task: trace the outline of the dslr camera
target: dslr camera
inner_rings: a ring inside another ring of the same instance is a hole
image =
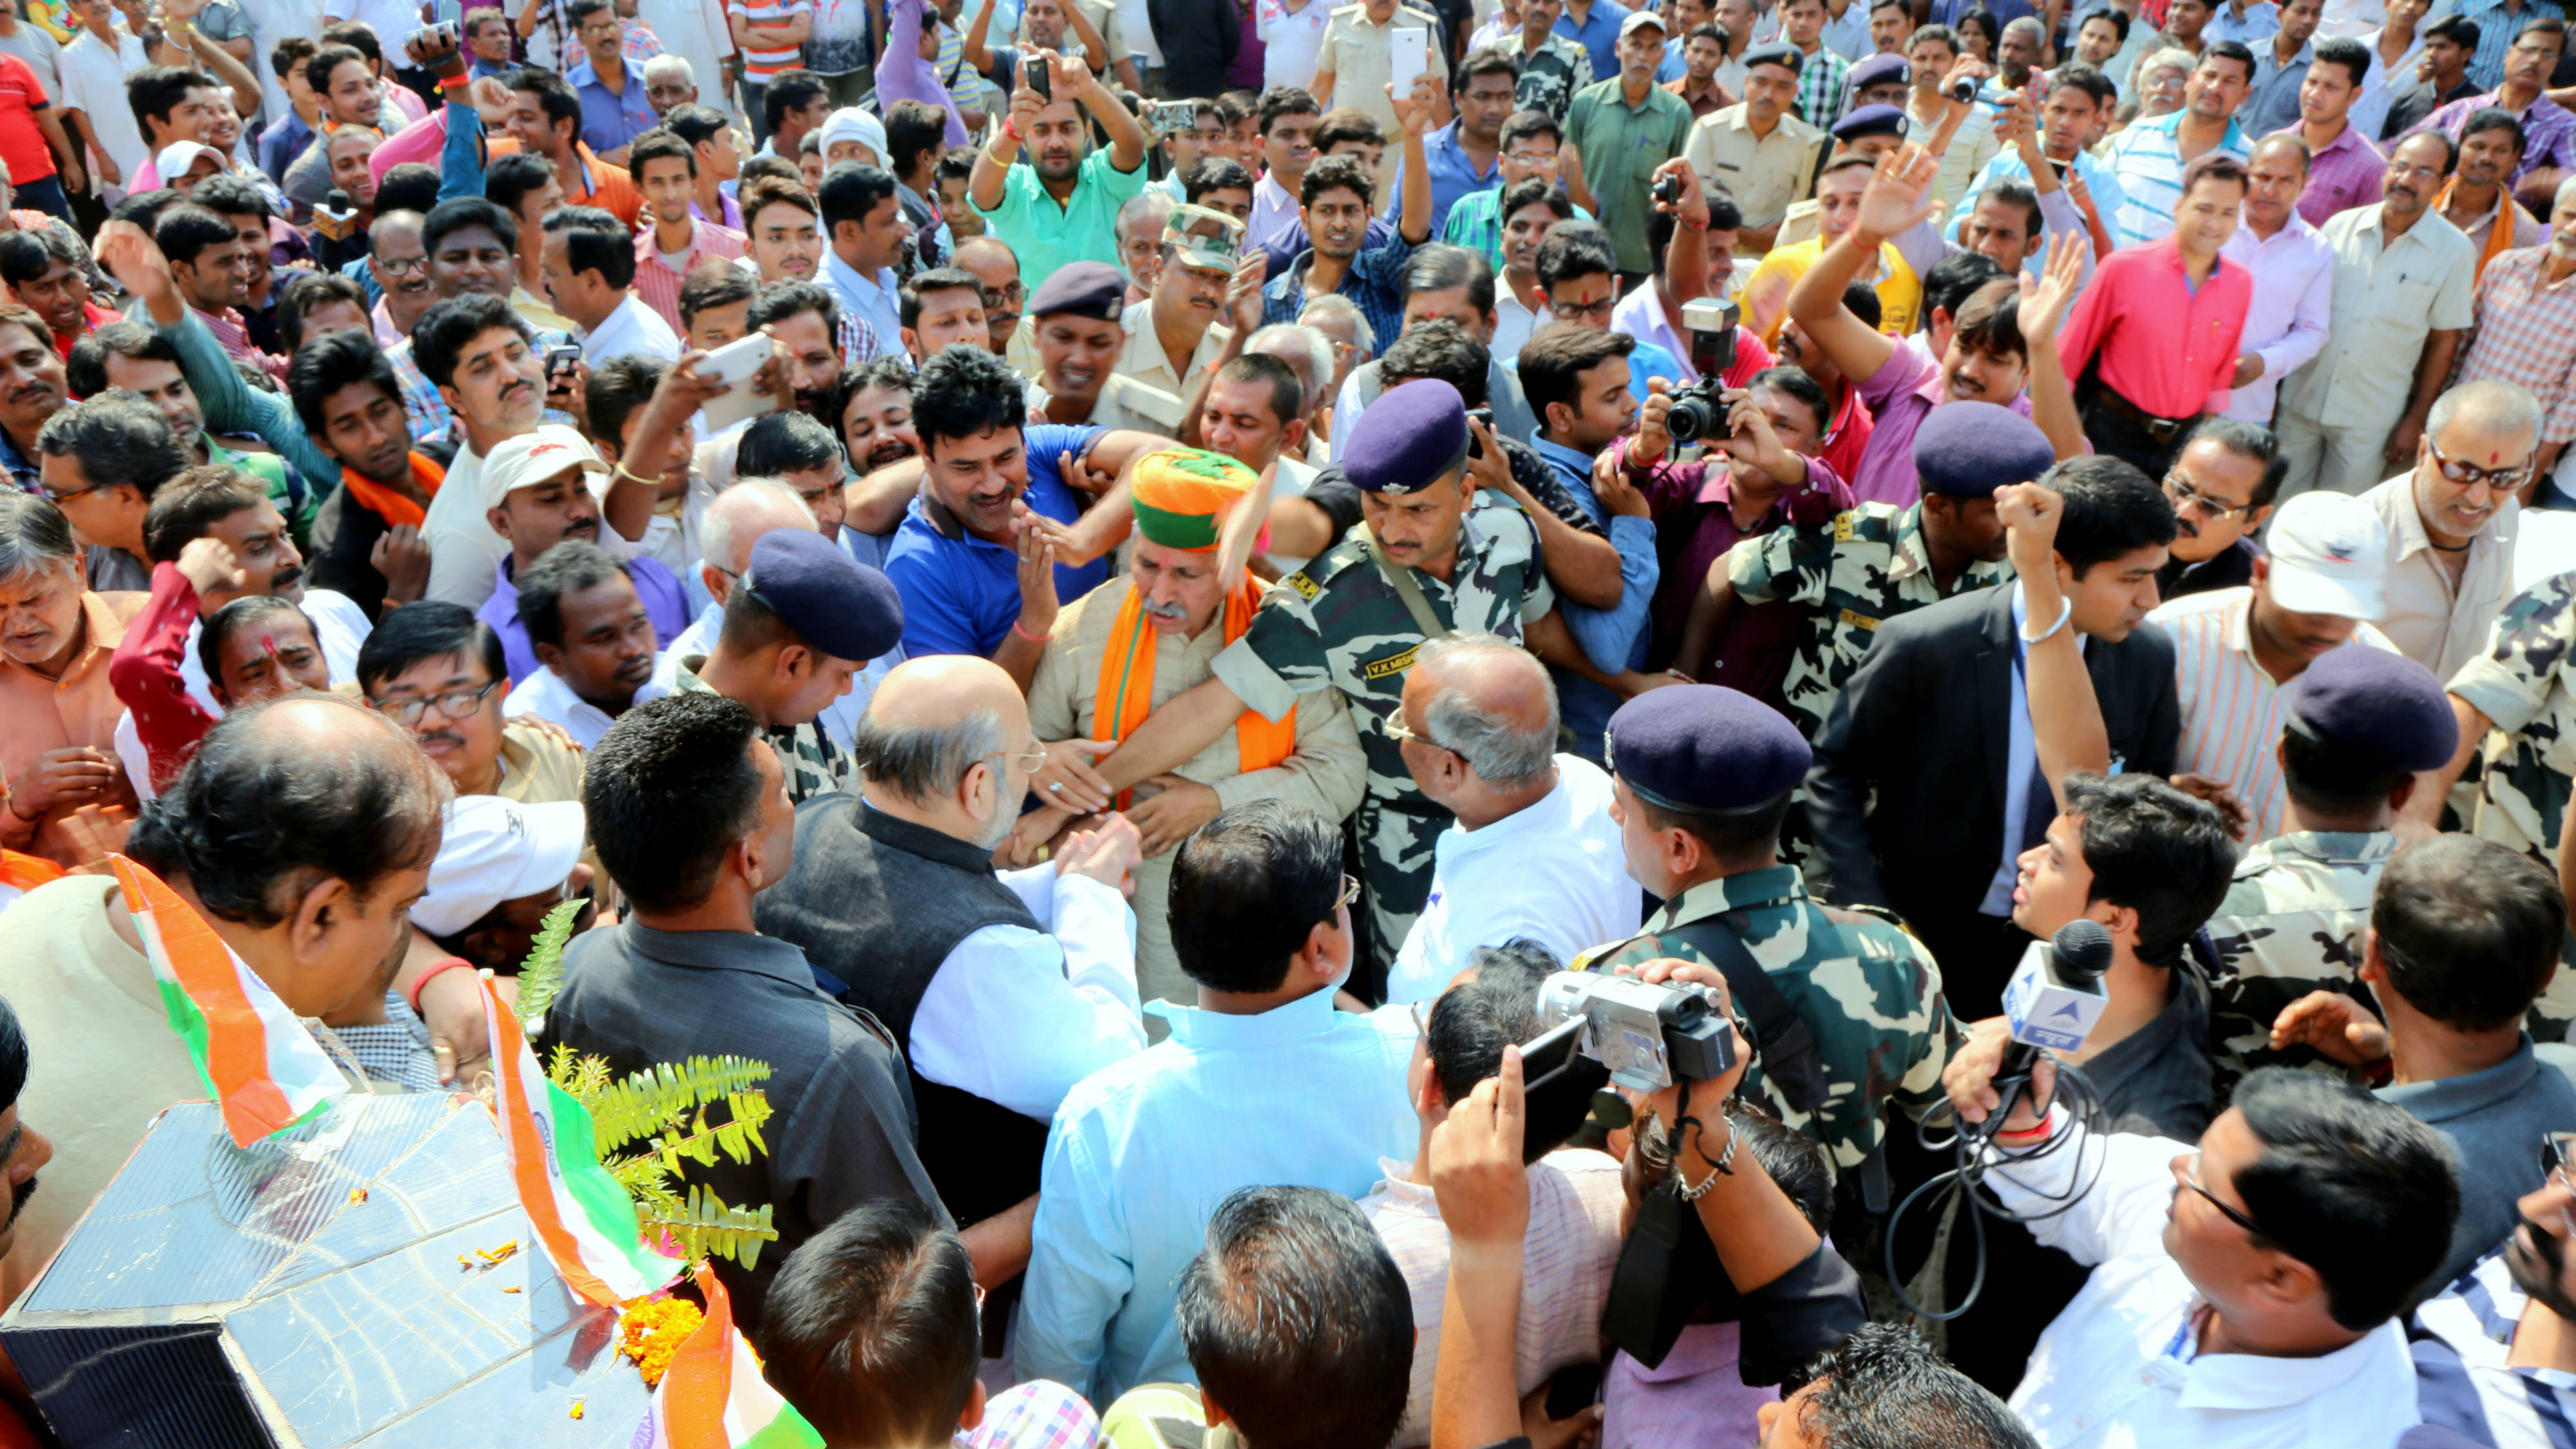
[[[1699,374],[1698,381],[1676,391],[1664,426],[1675,445],[1687,445],[1727,433],[1728,405],[1723,401],[1724,374],[1734,366],[1740,310],[1735,302],[1708,297],[1685,304],[1682,318],[1692,337],[1692,364]]]
[[[1714,990],[1686,983],[1648,984],[1634,978],[1596,971],[1562,971],[1541,982],[1536,1013],[1545,1030],[1523,1050],[1530,1088],[1556,1073],[1577,1053],[1601,1064],[1615,1082],[1639,1092],[1658,1092],[1681,1080],[1711,1080],[1732,1069],[1739,1054],[1731,1021],[1718,1009],[1720,997]]]

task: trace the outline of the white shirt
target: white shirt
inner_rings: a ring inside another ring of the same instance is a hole
[[[2379,50],[2385,27],[2372,29],[2356,37],[2370,53],[2370,69],[2347,115],[2347,121],[2376,145],[2397,90],[2415,84],[2415,66],[2425,47],[2420,25],[2409,46],[2392,67],[2381,60]],[[2322,27],[2317,38],[2328,38]]]
[[[88,152],[93,167],[100,149],[105,151],[129,186],[150,157],[146,140],[133,114],[126,90],[126,77],[150,64],[143,41],[117,26],[112,49],[83,27],[58,58],[62,92],[57,99],[63,108],[82,110],[99,145]]]
[[[1334,7],[1331,0],[1307,0],[1303,9],[1291,12],[1281,0],[1258,0],[1256,15],[1257,36],[1264,44],[1264,87],[1288,86],[1302,88],[1310,85],[1317,70],[1323,33]]]
[[[331,590],[308,589],[298,605],[314,627],[333,685],[356,682],[358,655],[373,626],[365,612],[343,595]],[[215,699],[198,650],[204,627],[202,619],[191,625],[180,665],[180,677],[191,698],[210,714],[220,717],[225,711]]]
[[[676,363],[684,351],[678,337],[663,318],[630,290],[620,304],[583,336],[583,361],[595,369],[611,358],[632,355],[652,356],[666,363]]]
[[[2377,623],[2396,648],[2447,682],[2470,659],[2484,653],[2493,624],[2511,595],[2512,566],[2521,511],[2518,502],[2504,501],[2471,542],[2468,561],[2455,587],[2426,534],[2415,499],[2415,469],[2409,468],[2361,495],[2387,525],[2394,552],[2385,588],[2386,611]]]
[[[1553,757],[1559,781],[1544,798],[1511,815],[1469,832],[1454,822],[1436,838],[1433,878],[1428,896],[1390,971],[1386,1000],[1403,1004],[1436,996],[1456,973],[1470,964],[1475,950],[1528,936],[1567,962],[1589,947],[1632,936],[1642,918],[1642,889],[1627,873],[1620,828],[1610,814],[1613,787],[1606,772],[1579,757],[1562,753]]]
[[[431,552],[431,575],[423,597],[479,609],[497,586],[497,567],[510,545],[489,524],[480,481],[483,459],[468,441],[461,441],[439,489],[426,507],[421,537]]]
[[[2322,233],[2292,209],[2285,224],[2268,240],[2259,240],[2251,226],[2239,225],[2222,249],[2222,256],[2245,267],[2254,279],[2252,298],[2240,333],[2239,352],[2260,355],[2265,367],[2259,378],[2232,392],[2224,416],[2270,426],[2281,381],[2324,348],[2331,318],[2335,255]]]
[[[1545,316],[1544,309],[1531,309],[1522,302],[1515,289],[1498,276],[1496,280],[1495,299],[1496,330],[1490,346],[1490,355],[1494,360],[1507,362],[1516,360],[1518,352],[1533,334]],[[1651,288],[1651,280],[1641,286]]]
[[[2178,703],[2182,727],[2177,768],[2223,782],[2251,816],[2245,843],[2256,844],[2278,836],[2286,826],[2286,786],[2275,754],[2298,681],[2278,682],[2252,658],[2249,628],[2252,588],[2241,586],[2189,595],[2169,601],[2150,613],[2149,622],[2163,626],[2176,649]],[[2360,622],[2346,642],[2396,652],[2394,645],[2369,622]]]
[[[367,24],[376,34],[389,62],[402,66],[402,46],[411,33],[424,26],[420,5],[411,0],[325,0],[323,9],[326,21],[354,20]]]
[[[2193,1149],[2180,1142],[2127,1134],[2088,1139],[2061,1106],[2053,1111],[2056,1133],[2080,1139],[2039,1160],[1991,1170],[1986,1180],[2009,1210],[2025,1214],[2056,1210],[2062,1204],[2041,1194],[2070,1195],[2098,1166],[2099,1178],[2064,1211],[2031,1221],[2036,1239],[2096,1268],[2084,1288],[2043,1333],[2009,1405],[2048,1449],[2281,1449],[2285,1446],[2388,1449],[2419,1420],[2414,1372],[2403,1331],[2393,1319],[2334,1353],[2308,1358],[2196,1353],[2192,1337],[2169,1349],[2202,1300],[2160,1241],[2178,1193],[2170,1162]]]
[[[615,720],[602,709],[579,696],[550,666],[542,666],[510,688],[502,708],[505,719],[533,716],[561,725],[584,750],[594,749]],[[656,678],[639,687],[632,702],[639,705],[670,693],[673,687],[660,681],[662,660],[657,659]]]
[[[998,874],[1040,922],[1042,932],[1008,924],[982,927],[959,942],[941,964],[916,1009],[907,1048],[920,1075],[1041,1121],[1052,1120],[1066,1093],[1086,1076],[1147,1047],[1134,971],[1135,919],[1120,891],[1080,875],[1058,876],[1054,862]]]
[[[1283,456],[1277,459],[1272,483],[1274,503],[1283,498],[1301,497],[1310,489],[1320,470],[1315,467]],[[1292,556],[1273,551],[1265,555],[1266,560],[1283,575],[1300,571],[1312,556]]]

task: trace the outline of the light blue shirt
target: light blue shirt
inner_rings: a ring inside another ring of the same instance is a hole
[[[1584,45],[1590,56],[1596,81],[1618,78],[1621,71],[1616,49],[1620,26],[1633,9],[1617,0],[1593,0],[1587,20],[1578,25],[1570,5],[1558,18],[1552,33],[1571,38]]]
[[[2215,8],[2203,31],[2203,41],[2231,40],[2257,50],[2263,49],[2279,29],[2278,6],[2271,0],[2261,0],[2245,5],[2241,19],[2223,1]]]
[[[1953,241],[1961,240],[1960,229],[1963,219],[1973,212],[1977,198],[1986,187],[2003,178],[2030,182],[2031,175],[2017,148],[2005,148],[1991,157],[1971,180],[1945,226],[1944,234]],[[2072,167],[2087,189],[2096,210],[2109,227],[2127,199],[2119,179],[2108,166],[2079,149]],[[2032,260],[2044,263],[2044,254]]]
[[[2009,676],[2008,737],[2001,864],[1979,909],[1984,915],[2008,917],[2013,907],[2012,894],[2018,876],[2018,858],[2024,847],[2019,835],[2028,806],[2028,793],[2036,766],[2035,735],[2029,716],[2026,688],[2026,645],[2017,642],[2014,664]],[[2023,588],[2017,581],[2012,586],[2012,620],[2017,640],[2029,634]],[[2089,638],[2078,636],[2079,654],[2089,645]],[[2112,761],[2112,773],[2118,773],[2119,761]],[[2072,630],[2071,617],[2064,627]]]
[[[875,279],[867,278],[827,247],[820,283],[833,295],[843,311],[866,323],[878,345],[880,355],[903,356],[898,290],[901,283],[892,269],[880,269]]]
[[[1106,1403],[1140,1382],[1196,1382],[1174,1321],[1177,1279],[1202,1247],[1206,1224],[1228,1194],[1255,1185],[1311,1185],[1359,1199],[1383,1176],[1379,1159],[1409,1160],[1419,1146],[1419,1125],[1408,1102],[1405,1079],[1416,1034],[1407,1012],[1360,1015],[1336,1011],[1330,991],[1320,991],[1257,1016],[1229,1016],[1158,1001],[1143,1008],[1171,1023],[1171,1037],[1078,1083],[1056,1114],[1047,1144],[1018,1338],[1017,1373],[1064,1383],[1095,1403]]]
[[[1533,445],[1589,516],[1608,535],[1619,555],[1622,590],[1619,605],[1605,611],[1559,599],[1568,629],[1596,666],[1606,671],[1643,667],[1649,641],[1648,616],[1660,575],[1656,530],[1652,519],[1610,514],[1594,493],[1591,480],[1593,458],[1538,435]],[[1612,690],[1554,667],[1562,722],[1572,732],[1575,753],[1597,764],[1604,760],[1606,721],[1623,701]]]
[[[2179,112],[2133,123],[2112,137],[2103,159],[2119,178],[2123,199],[2115,212],[2105,206],[2097,193],[2095,206],[2113,233],[2117,246],[2124,248],[2160,239],[2174,232],[2185,164],[2179,154],[2178,128],[2189,113]],[[2233,118],[2216,149],[2243,163],[2249,160],[2250,140]]]

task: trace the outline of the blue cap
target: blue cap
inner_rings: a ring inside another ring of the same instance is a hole
[[[1837,140],[1847,143],[1872,136],[1884,135],[1902,139],[1908,132],[1908,118],[1900,107],[1882,104],[1857,107],[1833,124],[1832,133]]]
[[[1113,323],[1122,320],[1127,280],[1117,269],[1100,262],[1082,261],[1061,268],[1043,282],[1027,304],[1027,315],[1036,318],[1067,313]]]
[[[815,649],[834,658],[865,662],[889,652],[901,639],[904,611],[896,588],[882,572],[854,560],[836,544],[813,531],[794,527],[769,530],[755,543],[741,585]]]
[[[1854,64],[1848,73],[1847,79],[1852,95],[1872,86],[1888,83],[1910,84],[1913,75],[1905,56],[1882,53],[1872,55]]]
[[[1769,64],[1782,66],[1794,73],[1802,71],[1804,57],[1795,47],[1784,42],[1751,47],[1741,58],[1746,71],[1756,65]]]
[[[1607,726],[1607,762],[1642,800],[1669,809],[1708,812],[1739,811],[1767,805],[1801,784],[1813,760],[1808,742],[1785,717],[1747,694],[1714,685],[1674,685],[1649,691],[1630,700],[1613,714]]]
[[[1983,402],[1953,401],[1936,406],[1924,419],[1914,439],[1913,454],[1921,490],[1964,498],[1991,497],[1998,488],[2036,480],[2056,463],[2053,445],[2035,423],[2011,409]]]
[[[1421,490],[1440,479],[1463,462],[1470,436],[1462,397],[1452,384],[1436,379],[1419,379],[1385,391],[1361,413],[1350,434],[1344,470],[1349,483],[1366,493],[1403,493]]]
[[[2448,763],[2458,746],[2458,725],[2440,680],[2426,667],[2402,655],[2355,641],[2326,653],[2298,676],[2285,726],[2311,740],[2368,751],[2394,770],[2425,771]]]

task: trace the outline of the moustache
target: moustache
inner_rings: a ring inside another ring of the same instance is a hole
[[[304,569],[299,566],[280,570],[272,575],[271,586],[273,592],[280,591],[299,585],[304,580]]]
[[[1142,611],[1153,618],[1176,622],[1185,619],[1187,612],[1186,607],[1177,602],[1162,604],[1147,601],[1141,603]]]
[[[444,743],[459,749],[465,748],[465,742],[460,735],[451,731],[442,729],[416,735],[419,744],[425,749],[434,744]]]
[[[917,455],[918,449],[900,437],[880,438],[870,446],[862,460],[863,470],[872,471]]]

